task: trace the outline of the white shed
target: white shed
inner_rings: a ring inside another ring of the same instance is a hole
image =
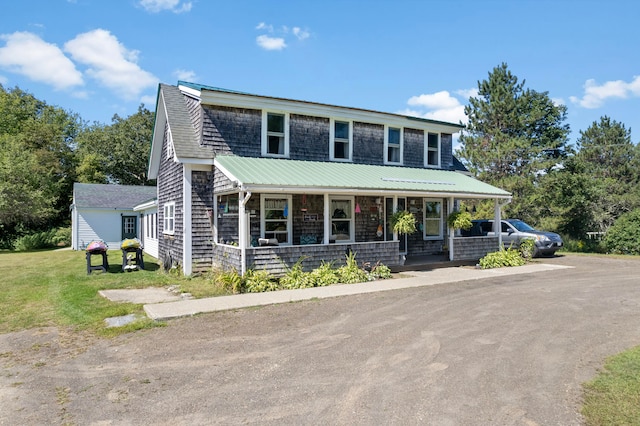
[[[137,206],[148,206],[144,213],[152,214],[157,196],[157,190],[155,186],[132,186],[120,185],[75,183],[73,191],[73,202],[71,206],[72,230],[72,249],[77,250],[83,250],[92,240],[102,240],[112,249],[119,249],[121,241],[128,238],[139,238],[144,243],[141,233],[143,226],[142,220],[143,214],[133,209]],[[157,256],[157,242],[155,253],[148,253],[153,256]],[[157,220],[157,213],[154,217]]]

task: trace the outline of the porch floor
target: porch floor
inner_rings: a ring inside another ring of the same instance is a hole
[[[465,266],[474,266],[477,262],[468,260],[464,261],[450,261],[447,255],[425,255],[421,256],[407,256],[404,265],[389,266],[392,272],[419,271],[429,270],[448,267]]]

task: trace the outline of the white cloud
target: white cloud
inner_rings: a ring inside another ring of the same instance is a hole
[[[448,91],[442,91],[431,94],[422,94],[418,96],[412,96],[408,101],[409,106],[420,106],[428,108],[453,108],[459,105],[460,103],[456,98],[452,97]]]
[[[266,35],[261,35],[256,38],[257,45],[266,50],[281,50],[287,47],[284,38],[277,37],[273,37]]]
[[[5,47],[0,48],[0,67],[12,72],[23,75],[34,81],[48,84],[59,90],[79,86],[84,84],[82,75],[73,64],[55,44],[47,43],[35,34],[27,32],[14,32],[16,33],[1,35],[0,39],[7,41]]]
[[[631,82],[626,82],[622,80],[608,81],[599,86],[594,79],[587,80],[584,85],[584,94],[582,98],[571,96],[570,98],[571,102],[575,103],[584,108],[593,109],[602,106],[607,99],[612,98],[617,98],[624,99],[633,96],[640,97],[640,76],[635,76]]]
[[[5,85],[7,85],[9,80],[8,79],[7,77],[0,75],[0,84]]]
[[[153,74],[143,70],[137,65],[138,51],[126,49],[109,31],[98,29],[77,36],[64,44],[64,50],[70,54],[72,59],[88,66],[86,73],[105,86],[115,91],[118,95],[127,100],[137,99],[144,90],[157,84],[158,80]]]
[[[477,88],[473,88],[469,89],[461,89],[456,91],[455,93],[463,97],[467,100],[472,97],[478,97],[479,92]]]
[[[181,3],[181,0],[140,0],[139,4],[147,11],[153,13],[157,13],[162,11],[167,10],[177,13],[189,12],[192,7],[192,1],[186,1]]]
[[[178,80],[183,81],[194,82],[197,78],[195,72],[191,70],[178,69],[173,72],[173,74]]]
[[[295,26],[290,29],[287,25],[283,25],[275,31],[273,26],[264,22],[260,22],[254,29],[268,33],[256,37],[257,45],[266,50],[281,50],[287,47],[287,38],[297,38],[300,42],[310,37],[310,32],[307,30],[297,26]]]
[[[453,96],[447,91],[441,91],[431,94],[423,94],[411,97],[407,102],[408,106],[417,107],[417,109],[407,109],[399,112],[400,114],[413,116],[452,123],[467,122],[467,118],[464,112],[464,106],[457,98]],[[458,91],[455,93],[460,93],[464,91]],[[466,94],[470,93],[468,90]]]
[[[309,38],[310,34],[308,31],[304,30],[303,30],[299,27],[293,27],[292,31],[295,36],[300,40],[304,40],[308,38]]]
[[[271,33],[272,31],[273,33],[273,27],[270,25],[265,24],[267,23],[261,22],[256,26],[256,30],[265,30]]]

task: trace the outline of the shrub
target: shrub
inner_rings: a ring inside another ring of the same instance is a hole
[[[392,277],[391,269],[387,266],[379,262],[374,265],[369,274],[370,279],[387,279]]]
[[[236,269],[231,269],[229,270],[224,270],[220,271],[214,275],[214,279],[224,290],[229,291],[233,293],[241,293],[243,289],[243,277],[238,273]]]
[[[621,215],[608,230],[605,235],[603,242],[608,252],[615,254],[640,255],[640,209],[638,209]]]
[[[332,263],[327,263],[323,261],[319,267],[310,272],[309,276],[310,280],[314,283],[314,286],[326,286],[340,283],[340,279],[337,272],[333,267]]]
[[[54,239],[56,232],[55,228],[48,231],[40,232],[20,237],[14,241],[13,246],[14,250],[19,251],[28,251],[40,249],[51,248],[55,246]]]
[[[250,269],[245,273],[244,280],[244,290],[251,293],[273,291],[280,289],[278,282],[274,279],[268,271],[264,270],[256,270]]]
[[[521,256],[525,259],[531,259],[533,256],[534,251],[535,247],[535,240],[531,238],[527,238],[523,240],[522,240],[519,247],[520,252]]]
[[[351,252],[346,255],[346,264],[340,267],[336,270],[340,283],[347,284],[363,282],[369,281],[369,277],[367,272],[359,267],[355,258],[355,252]]]
[[[520,250],[510,248],[508,249],[501,249],[500,251],[489,253],[484,257],[479,260],[479,264],[482,269],[486,269],[509,266],[523,266],[526,262],[522,256]]]
[[[302,265],[302,261],[305,259],[302,256],[291,268],[287,268],[287,272],[284,276],[280,278],[280,286],[285,289],[292,289],[313,287],[314,283],[310,276],[310,273],[304,271]]]

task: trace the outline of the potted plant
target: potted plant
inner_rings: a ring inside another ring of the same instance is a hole
[[[453,211],[447,218],[447,223],[449,227],[458,230],[469,230],[473,226],[470,212],[464,211]]]
[[[393,231],[399,234],[410,234],[416,231],[416,220],[414,215],[408,211],[403,210],[393,213],[390,218],[390,221]]]

